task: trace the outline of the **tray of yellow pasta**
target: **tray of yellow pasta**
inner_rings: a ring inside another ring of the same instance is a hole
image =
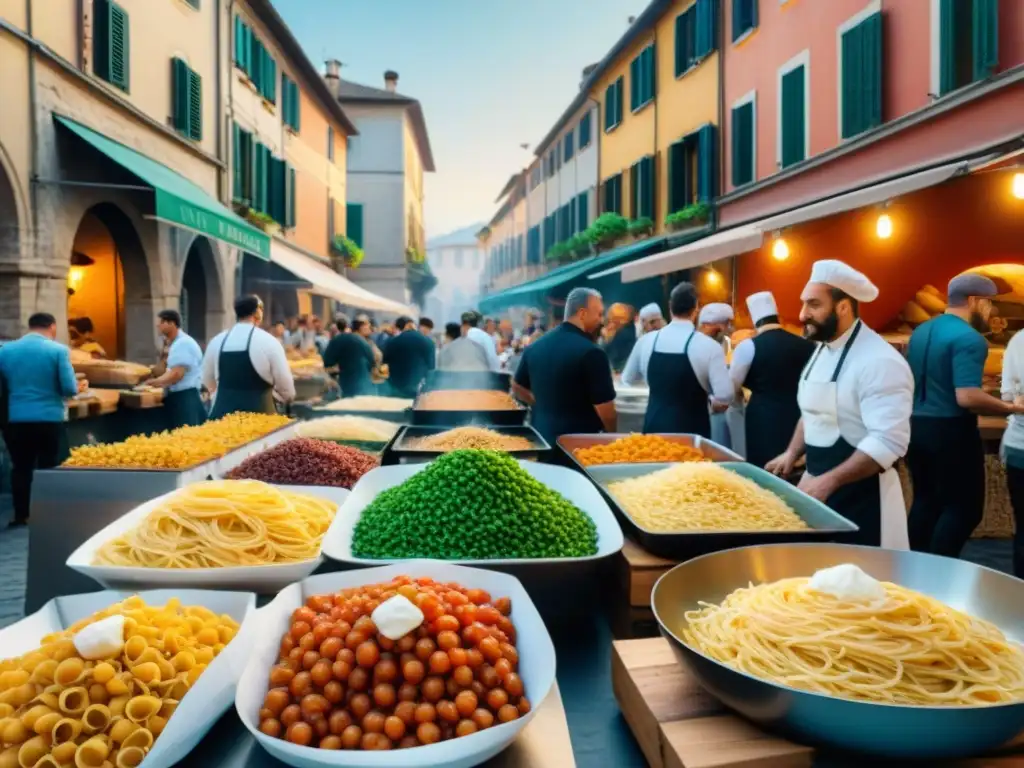
[[[604,492],[627,533],[650,552],[668,558],[683,560],[716,551],[755,544],[812,541],[847,541],[859,530],[856,525],[787,482],[762,469],[745,462],[683,462],[679,463],[611,464],[586,467],[588,475]]]
[[[156,498],[132,510],[85,541],[66,561],[67,566],[112,589],[135,589],[173,587],[250,590],[269,595],[311,574],[322,562],[321,543],[350,491],[336,487],[278,486],[252,480],[219,480],[195,483]]]
[[[159,590],[136,594],[108,591],[55,598],[29,617],[0,631],[0,764],[3,768],[84,766],[166,768],[184,760],[231,703],[253,639],[255,597],[252,593],[187,590]]]

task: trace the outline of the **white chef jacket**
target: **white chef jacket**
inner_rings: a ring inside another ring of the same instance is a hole
[[[687,352],[688,358],[700,385],[720,402],[731,402],[734,393],[726,364],[725,352],[719,342],[694,329],[693,323],[687,320],[674,319],[660,331],[646,333],[637,341],[628,359],[622,375],[623,384],[633,385],[646,380],[647,368],[656,343],[658,353],[682,354],[688,339],[694,334]]]
[[[483,348],[486,354],[490,370],[494,372],[500,371],[501,365],[500,361],[497,355],[495,340],[482,329],[472,327],[466,332],[466,337]]]
[[[910,421],[913,405],[914,380],[909,366],[903,356],[873,330],[864,325],[849,351],[838,380],[837,394],[838,426],[843,439],[871,458],[885,471],[907,453],[910,437]],[[842,336],[826,345],[819,355],[813,355],[804,372],[808,381],[826,382],[831,380],[845,345],[857,325],[853,324]]]
[[[1003,360],[1001,387],[1001,392],[1003,400],[1011,402],[1017,397],[1024,396],[1024,332],[1017,332],[1012,338],[1007,346]],[[1004,434],[1003,445],[1018,450],[1024,451],[1024,415],[1014,414],[1009,417],[1007,429]]]
[[[250,359],[257,374],[273,387],[275,397],[283,402],[289,402],[295,398],[294,380],[281,342],[263,329],[255,328],[250,322],[241,322],[215,336],[208,345],[203,362],[203,382],[209,390],[213,390],[219,377],[219,357],[222,347],[229,352],[244,350],[248,341],[250,331],[253,331],[249,353]],[[230,337],[225,348],[225,340],[230,332]]]

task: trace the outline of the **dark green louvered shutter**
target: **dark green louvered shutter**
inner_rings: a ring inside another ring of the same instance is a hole
[[[233,36],[233,59],[235,64],[244,70],[245,55],[244,52],[244,23],[239,15],[234,15]]]
[[[642,179],[641,183],[640,202],[640,217],[655,218],[655,194],[656,190],[655,167],[655,161],[654,157],[646,157],[639,164]]]
[[[233,201],[240,201],[243,197],[243,182],[244,176],[241,156],[242,152],[242,133],[239,124],[232,122],[232,129],[232,197]]]
[[[129,22],[126,12],[112,0],[94,0],[93,67],[95,74],[113,85],[127,92],[130,87],[130,55]]]
[[[588,191],[584,191],[577,197],[577,222],[578,230],[581,232],[587,229],[589,225]]]
[[[695,23],[694,40],[694,56],[699,60],[709,55],[716,48],[717,34],[717,10],[718,0],[697,0],[693,17],[691,17]]]
[[[266,79],[267,91],[267,99],[272,103],[277,103],[277,68],[276,61],[270,56],[268,51],[267,57],[268,65],[268,75]]]
[[[189,82],[188,87],[189,111],[188,138],[198,142],[202,140],[202,125],[203,121],[202,108],[202,77],[193,70],[189,70]]]
[[[783,168],[805,159],[805,137],[806,133],[805,118],[805,66],[801,65],[782,76],[781,86],[781,118],[782,138],[781,145],[782,153],[781,162]]]
[[[293,121],[292,126],[297,132],[301,130],[301,106],[300,91],[296,81],[291,81],[291,89],[292,105],[291,112]],[[333,155],[333,145],[332,147],[332,157]]]
[[[285,224],[286,228],[294,228],[297,222],[296,217],[297,208],[296,203],[296,169],[289,164],[286,164],[286,201]],[[331,200],[329,205],[333,208],[333,200]]]
[[[175,129],[186,136],[189,134],[191,101],[190,96],[190,69],[185,61],[176,57],[171,60],[172,78],[172,99],[173,105],[172,122]]]
[[[973,55],[972,70],[974,81],[985,79],[993,74],[998,64],[998,17],[999,7],[998,0],[973,0],[972,13],[972,49]]]
[[[718,165],[717,130],[715,126],[708,124],[700,128],[697,133],[697,196],[700,201],[711,203],[717,196]]]
[[[669,146],[667,162],[668,166],[667,178],[668,194],[668,213],[673,213],[682,208],[687,204],[685,200],[685,177],[686,171],[685,167],[684,142],[679,141]]]
[[[954,4],[957,0],[940,0],[939,10],[940,96],[957,88],[956,35],[956,9]]]
[[[862,114],[864,131],[882,125],[883,95],[883,17],[881,13],[875,13],[862,23],[862,49],[863,69],[862,73],[863,91]]]
[[[348,238],[352,240],[355,244],[362,248],[364,236],[363,227],[363,204],[348,203],[346,206],[346,229]]]
[[[757,26],[758,21],[757,6],[758,0],[732,0],[732,25],[731,36],[733,43],[737,40],[745,33],[749,30]]]
[[[731,137],[732,167],[732,186],[738,187],[754,181],[754,157],[753,153],[754,131],[754,106],[751,101],[732,110]]]
[[[640,58],[638,57],[630,61],[630,105],[631,111],[635,111],[639,103],[640,85]]]
[[[858,25],[843,33],[840,40],[842,69],[842,78],[840,83],[841,95],[841,137],[848,138],[857,134],[861,131],[862,118],[861,92],[859,80],[861,72],[863,49],[862,42],[864,29],[862,25]]]

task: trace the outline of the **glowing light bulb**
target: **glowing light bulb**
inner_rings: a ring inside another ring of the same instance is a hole
[[[788,244],[783,237],[779,237],[774,240],[772,248],[772,255],[775,260],[780,261],[784,261],[789,258],[790,253]]]
[[[889,239],[893,233],[893,223],[891,218],[888,214],[882,213],[878,218],[876,224],[876,234],[881,239]]]
[[[70,267],[68,274],[67,283],[69,288],[77,289],[80,285],[84,276],[84,270],[80,267]]]
[[[721,276],[717,271],[713,269],[709,269],[706,273],[705,281],[709,285],[715,286],[719,284],[721,280]]]
[[[1012,195],[1018,199],[1024,200],[1024,172],[1018,172],[1014,174],[1012,181]]]

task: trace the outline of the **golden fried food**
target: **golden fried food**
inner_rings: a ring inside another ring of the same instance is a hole
[[[585,466],[601,464],[682,462],[706,461],[703,452],[694,446],[679,442],[675,442],[657,435],[632,434],[606,444],[596,444],[589,447],[577,449],[574,453],[577,460]]]

